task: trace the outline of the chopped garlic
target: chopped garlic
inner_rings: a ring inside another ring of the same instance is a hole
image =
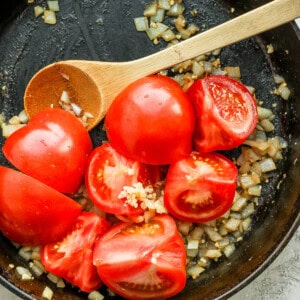
[[[163,195],[162,193],[158,195],[157,194],[152,186],[146,186],[145,188],[141,182],[137,182],[131,186],[124,186],[123,189],[118,196],[119,199],[126,198],[125,203],[135,208],[139,206],[144,210],[154,210],[158,213],[168,213],[163,203]]]

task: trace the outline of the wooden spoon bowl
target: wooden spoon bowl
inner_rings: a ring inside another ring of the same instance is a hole
[[[63,91],[67,91],[72,101],[81,107],[84,111],[92,114],[93,118],[88,119],[88,130],[92,129],[102,120],[114,98],[128,85],[138,78],[152,74],[194,57],[229,45],[288,22],[300,16],[300,0],[274,0],[267,4],[195,36],[176,45],[146,57],[128,62],[104,62],[77,60],[63,61],[51,64],[38,72],[29,82],[24,95],[24,106],[29,118],[45,107],[59,107],[58,102]]]

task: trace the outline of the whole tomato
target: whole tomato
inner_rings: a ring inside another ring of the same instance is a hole
[[[92,143],[89,134],[83,125],[75,116],[68,112],[61,109],[49,108],[40,112],[30,119],[28,125],[18,130],[8,137],[3,147],[3,152],[7,159],[17,168],[26,174],[33,177],[63,193],[72,193],[78,190],[83,181],[86,164],[88,156],[92,149]]]
[[[114,100],[107,113],[105,122],[108,138],[112,146],[125,157],[148,164],[168,164],[176,161],[190,154],[192,147],[192,137],[194,129],[194,111],[189,99],[176,81],[165,76],[154,75],[139,79],[123,90]]]

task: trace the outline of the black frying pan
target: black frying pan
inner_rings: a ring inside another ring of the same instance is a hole
[[[300,83],[300,40],[294,27],[289,24],[255,38],[247,40],[229,47],[222,51],[221,58],[224,65],[240,65],[242,72],[242,81],[246,84],[255,86],[258,98],[265,100],[266,106],[271,107],[274,102],[278,103],[274,111],[276,115],[276,133],[286,139],[289,144],[284,160],[280,162],[278,171],[274,173],[260,200],[260,204],[255,213],[252,227],[231,257],[215,264],[196,280],[188,282],[184,291],[173,299],[225,299],[240,289],[267,267],[285,246],[299,225],[300,219],[300,166],[300,130]],[[142,34],[136,32],[132,22],[133,18],[142,15],[146,1],[130,0],[68,0],[60,1],[61,11],[58,17],[58,23],[54,26],[44,25],[41,19],[34,18],[32,6],[27,6],[25,1],[10,0],[0,2],[0,87],[7,86],[7,92],[0,94],[0,112],[4,112],[7,118],[22,111],[23,102],[22,98],[26,85],[35,72],[54,61],[69,59],[84,59],[118,61],[131,60],[158,51],[163,45],[156,47]],[[45,283],[55,291],[54,299],[86,299],[86,294],[80,293],[75,289],[69,288],[60,291],[43,278],[29,282],[21,282],[13,270],[7,269],[10,262],[16,265],[24,264],[9,241],[0,235],[0,282],[23,299],[40,299]],[[269,1],[250,0],[246,1],[193,1],[185,0],[187,7],[201,7],[199,18],[192,21],[211,27],[223,22],[233,16],[229,7],[236,7],[235,15],[253,8]],[[272,78],[274,73],[283,75],[292,91],[292,95],[289,101],[285,102],[269,92],[276,88]],[[91,134],[95,144],[100,143],[101,137],[101,123]],[[268,43],[273,43],[276,52],[268,56],[265,50]],[[1,165],[8,165],[1,153],[0,158]],[[278,190],[277,185],[286,176]],[[1,136],[1,145],[5,142]]]

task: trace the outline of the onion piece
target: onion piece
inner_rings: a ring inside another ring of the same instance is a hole
[[[98,291],[94,291],[88,294],[88,300],[103,300],[105,297]]]
[[[170,28],[166,25],[162,23],[154,23],[157,24],[153,27],[150,26],[149,28],[146,32],[150,40],[153,40],[161,36],[165,31],[169,29]]]
[[[231,256],[235,250],[235,245],[233,244],[229,244],[229,245],[225,247],[223,251],[225,255],[227,258]]]
[[[59,6],[59,2],[56,0],[50,0],[46,2],[48,3],[47,4],[50,11],[57,12],[60,10]]]
[[[14,125],[8,124],[3,124],[2,127],[2,133],[3,137],[7,138],[13,133],[19,129],[27,125],[25,124],[18,124]]]
[[[42,298],[47,300],[51,300],[53,296],[54,292],[53,294],[52,288],[51,290],[48,286],[46,286],[43,291],[42,294]]]
[[[41,6],[39,5],[35,5],[37,6],[34,6],[34,13],[35,17],[38,17],[43,14],[44,10],[45,9]]]
[[[183,14],[183,13],[185,9],[184,5],[181,3],[174,3],[167,12],[167,15],[170,16],[175,17]]]
[[[193,278],[194,279],[198,277],[199,277],[200,274],[205,271],[205,267],[204,269],[203,267],[198,265],[199,264],[197,264],[192,266],[188,268],[187,269],[187,274]]]
[[[25,110],[22,110],[18,115],[18,117],[21,123],[26,124],[28,122],[29,118]]]
[[[145,31],[149,29],[148,19],[145,17],[136,17],[138,18],[134,18],[134,22],[136,30],[142,32],[140,31]]]
[[[171,6],[169,0],[158,0],[158,8],[164,9],[165,10],[169,10]]]
[[[276,166],[273,160],[274,159],[269,158],[265,158],[267,159],[262,160],[259,162],[261,169],[262,172],[264,173],[276,170]]]
[[[82,108],[78,105],[77,104],[72,102],[71,105],[70,103],[72,109],[76,116],[80,116],[81,112],[82,112]]]
[[[158,7],[157,6],[157,1],[153,1],[152,3],[148,4],[144,10],[143,14],[144,14],[145,17],[151,17],[156,15]]]
[[[47,9],[44,10],[43,20],[44,18],[44,23],[47,24],[53,25],[56,24],[56,16],[55,12]]]
[[[159,22],[163,22],[164,20],[165,14],[165,10],[163,9],[159,9],[161,8],[157,9],[157,13],[153,16],[150,18],[150,22],[155,22],[155,23]]]

